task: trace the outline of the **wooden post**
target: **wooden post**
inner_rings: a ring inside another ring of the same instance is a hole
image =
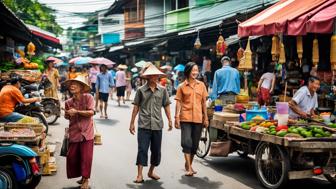
[[[287,92],[287,80],[285,83],[285,89],[284,96],[284,100],[282,101],[286,102]]]

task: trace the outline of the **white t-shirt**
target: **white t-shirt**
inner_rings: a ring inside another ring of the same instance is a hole
[[[262,82],[261,86],[262,88],[271,89],[271,87],[273,80],[275,76],[273,73],[264,73],[260,79],[264,81]]]
[[[308,114],[310,114],[310,112],[312,109],[316,109],[318,107],[318,103],[316,91],[313,96],[311,94],[307,86],[303,86],[295,93],[292,99],[292,100],[296,102],[298,106],[301,110],[302,111]],[[290,118],[298,118],[299,116],[293,110],[289,109],[289,114]]]

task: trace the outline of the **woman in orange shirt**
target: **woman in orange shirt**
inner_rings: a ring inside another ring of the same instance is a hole
[[[186,176],[192,176],[197,173],[192,167],[193,160],[197,150],[203,127],[208,127],[209,124],[208,121],[206,105],[206,99],[208,95],[206,88],[203,82],[197,80],[199,73],[198,66],[193,62],[189,62],[185,67],[184,73],[186,80],[178,87],[175,99],[176,101],[175,124],[175,128],[181,128],[181,144],[185,158],[185,162]]]
[[[78,76],[78,72],[77,74],[75,67],[71,66],[70,66],[67,79],[74,79]]]

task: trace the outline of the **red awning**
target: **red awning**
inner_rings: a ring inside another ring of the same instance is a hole
[[[307,23],[307,32],[316,33],[332,33],[333,31],[334,21],[336,17],[336,1],[331,5],[322,10],[313,16]]]
[[[258,35],[271,35],[277,33],[281,33],[288,34],[288,26],[287,28],[289,22],[292,22],[297,25],[293,28],[300,28],[304,21],[307,21],[307,18],[302,18],[301,22],[295,20],[299,17],[308,14],[312,11],[321,6],[334,0],[281,0],[272,6],[253,17],[242,23],[238,27],[238,34],[240,37]]]
[[[57,38],[49,35],[47,35],[37,31],[31,30],[34,35],[41,37],[45,39],[53,42],[59,44],[60,42],[61,41]]]

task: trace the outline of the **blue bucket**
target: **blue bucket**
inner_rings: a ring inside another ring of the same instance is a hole
[[[221,112],[223,110],[223,106],[218,106],[220,105],[216,106],[215,105],[214,110],[216,112]]]

